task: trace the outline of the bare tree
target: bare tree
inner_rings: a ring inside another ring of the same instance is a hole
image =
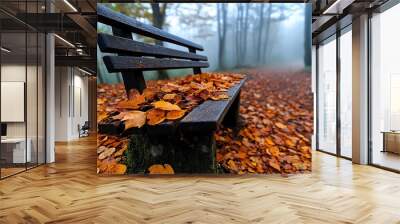
[[[223,69],[225,68],[224,58],[225,46],[226,39],[227,23],[227,4],[223,3],[218,3],[217,6],[217,18],[218,38],[219,43],[218,48],[218,59],[219,67]]]
[[[244,36],[240,39],[242,40],[241,45],[241,50],[242,56],[241,54],[242,60],[239,61],[242,63],[243,66],[244,58],[246,58],[247,44],[248,29],[249,11],[249,4],[246,4],[245,14],[244,15],[244,19],[243,32],[240,33]]]
[[[256,61],[258,64],[261,63],[261,43],[263,31],[264,25],[264,5],[266,4],[261,4],[261,6],[259,8],[259,17],[258,32],[256,46],[255,44],[257,54],[256,57]],[[269,5],[268,7],[270,7]]]
[[[267,50],[268,44],[270,40],[270,33],[271,21],[272,9],[273,9],[272,5],[270,5],[267,10],[266,15],[266,23],[264,31],[265,33],[265,37],[263,42],[260,46],[261,49],[259,50],[263,50],[262,54],[261,55],[261,59],[260,63],[265,62],[267,53],[266,54]]]
[[[152,22],[154,26],[160,29],[162,29],[165,23],[166,15],[167,3],[151,3],[152,13]],[[158,79],[168,79],[169,77],[167,72],[162,70],[161,69],[158,73]],[[163,46],[163,42],[159,40],[155,40],[155,43],[158,45]]]
[[[238,4],[237,5],[236,25],[235,34],[236,54],[236,66],[239,66],[241,58],[242,53],[241,52],[241,35],[242,25],[243,11],[243,7],[241,3],[240,3]]]
[[[304,66],[306,67],[310,67],[312,62],[311,61],[311,38],[312,40],[311,33],[311,23],[312,11],[312,7],[308,5],[305,6],[304,26],[304,33],[305,31],[304,40]]]

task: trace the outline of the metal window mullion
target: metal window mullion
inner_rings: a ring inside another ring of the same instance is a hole
[[[372,13],[370,10],[368,13],[368,19],[367,42],[368,49],[367,58],[367,67],[368,65],[367,74],[367,81],[368,85],[367,96],[367,104],[368,102],[367,109],[368,107],[367,113],[368,125],[367,123],[368,135],[367,139],[368,143],[368,149],[367,164],[373,164],[372,132],[372,95],[371,97],[372,91],[372,65],[371,61],[372,53],[372,28],[371,30],[372,24],[371,22],[372,18]]]
[[[340,55],[340,39],[341,33],[339,29],[340,28],[337,28],[336,37],[336,153],[340,158],[341,154],[341,109],[340,105],[341,101],[341,87],[340,89],[341,81],[341,67],[340,60],[341,62]]]
[[[315,98],[316,96],[315,111],[316,126],[315,128],[316,142],[316,146],[315,146],[318,151],[319,147],[319,44],[317,44],[316,47],[316,75],[315,79],[316,83],[316,91]]]
[[[39,64],[39,34],[40,33],[36,32],[36,55],[37,59],[36,64],[36,166],[40,165],[39,164],[39,83],[38,85],[39,79],[39,68],[38,70]],[[36,4],[36,12],[39,13],[39,6],[38,8],[39,1],[37,1]]]
[[[25,170],[27,170],[27,150],[28,146],[27,137],[28,128],[27,127],[28,123],[27,114],[27,93],[28,69],[28,27],[26,23],[25,28],[25,80],[24,97],[25,95],[24,104],[24,110],[25,130]],[[27,21],[27,0],[25,2],[25,21]]]

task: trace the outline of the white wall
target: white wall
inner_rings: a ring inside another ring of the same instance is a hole
[[[55,95],[55,141],[67,141],[79,138],[78,125],[83,125],[85,121],[88,121],[88,78],[81,72],[78,69],[70,67],[56,67],[56,73],[55,71],[56,80],[55,84],[56,88]]]

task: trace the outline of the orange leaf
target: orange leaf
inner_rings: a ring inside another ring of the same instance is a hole
[[[279,165],[277,160],[273,159],[275,160],[270,160],[269,163],[270,166],[279,171],[281,170],[280,167],[280,165]]]
[[[160,101],[159,101],[152,103],[155,108],[168,111],[177,110],[181,110],[181,109],[178,105],[172,104],[168,102],[162,100]]]
[[[163,97],[164,100],[173,100],[177,95],[175,93],[171,93],[169,94],[165,94]]]
[[[99,122],[105,118],[109,117],[108,116],[106,112],[99,112],[97,115],[97,122]]]
[[[127,149],[127,145],[123,147],[116,152],[114,153],[114,157],[122,156],[123,154]]]
[[[120,109],[138,109],[139,107],[139,105],[135,102],[131,100],[127,101],[122,101],[118,103],[116,107]]]
[[[230,169],[236,172],[239,170],[236,164],[233,160],[229,160],[227,164],[228,164],[229,168]]]
[[[217,100],[215,101],[229,99],[229,95],[223,92],[216,92],[212,94],[210,98],[213,100]]]
[[[156,125],[164,121],[166,117],[166,112],[160,109],[154,108],[147,112],[147,124],[150,125]]]
[[[160,165],[162,164],[154,164],[148,168],[149,173],[152,174],[174,174],[174,171],[172,167],[168,164]]]
[[[124,119],[125,130],[136,127],[139,128],[143,126],[146,122],[146,113],[141,111],[129,111],[131,112],[127,112],[127,114],[124,118],[123,121]]]
[[[247,154],[245,152],[239,151],[238,154],[238,158],[243,159],[247,157]]]
[[[146,100],[150,100],[154,98],[157,94],[157,89],[149,87],[143,90],[143,94]]]
[[[280,151],[278,147],[274,146],[275,147],[269,147],[268,150],[272,155],[276,157],[279,156]]]
[[[172,111],[168,111],[166,117],[169,120],[175,120],[181,118],[185,115],[185,111],[183,110],[174,110]]]
[[[114,148],[108,148],[104,150],[98,157],[99,160],[102,160],[110,156],[114,153],[116,149]]]
[[[125,174],[127,169],[127,166],[123,164],[116,164],[113,168],[113,173],[116,174]]]
[[[282,129],[286,129],[287,127],[287,126],[279,122],[276,122],[275,124],[278,128]]]

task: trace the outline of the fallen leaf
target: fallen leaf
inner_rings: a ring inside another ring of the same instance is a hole
[[[185,111],[183,110],[171,110],[173,111],[168,111],[166,117],[169,120],[175,120],[181,118],[185,115]]]
[[[123,154],[127,149],[127,145],[123,147],[116,152],[115,152],[113,156],[116,157],[124,155]]]
[[[153,165],[148,168],[149,174],[174,174],[174,171],[172,167],[168,164],[163,164],[165,165],[160,164],[156,164],[154,165]]]
[[[287,127],[287,126],[279,122],[276,122],[275,124],[278,128],[282,129],[286,129]]]
[[[176,98],[174,97],[178,96],[174,93],[169,93],[171,94],[165,94],[163,97],[164,100],[172,100]]]
[[[169,111],[177,110],[181,110],[181,108],[177,105],[170,103],[166,101],[161,100],[153,103],[152,104],[153,106],[158,109]]]
[[[135,101],[129,100],[127,101],[123,101],[119,102],[117,106],[116,107],[116,108],[121,109],[139,109],[140,106]]]
[[[166,119],[166,112],[163,110],[155,108],[153,108],[147,112],[147,124],[150,125],[156,125],[162,122]]]
[[[125,174],[127,169],[127,166],[123,164],[117,164],[113,166],[112,173],[115,174]]]
[[[101,161],[102,160],[110,156],[114,153],[116,149],[114,148],[108,148],[104,150],[98,157]]]
[[[214,93],[209,97],[213,100],[217,100],[215,101],[229,99],[229,95],[224,92],[216,92]]]
[[[280,167],[279,163],[277,162],[279,161],[274,160],[270,160],[269,163],[270,166],[279,171],[281,170]]]
[[[146,100],[151,100],[155,98],[157,94],[157,90],[156,88],[148,87],[147,88],[143,90],[143,96],[144,96]]]
[[[125,130],[136,127],[137,128],[139,128],[143,126],[146,122],[146,112],[138,111],[129,111],[127,115],[124,118],[124,120]]]

